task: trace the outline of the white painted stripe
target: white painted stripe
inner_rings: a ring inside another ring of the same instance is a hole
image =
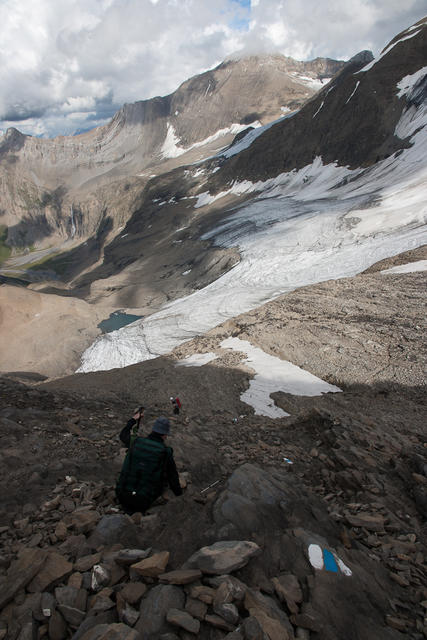
[[[337,563],[342,573],[347,576],[351,576],[352,574],[352,572],[349,567],[346,566],[343,561],[336,556],[334,556]]]
[[[323,555],[322,550],[320,546],[316,544],[311,544],[308,548],[309,559],[311,564],[314,568],[319,570],[323,569],[324,565]]]

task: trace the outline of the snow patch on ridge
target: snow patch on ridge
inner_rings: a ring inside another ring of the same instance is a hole
[[[389,268],[380,272],[382,274],[401,274],[418,272],[423,271],[427,271],[427,260],[422,260],[414,262]]]
[[[186,148],[179,146],[180,140],[177,136],[174,128],[172,124],[168,123],[166,136],[160,152],[163,158],[172,158],[177,157],[191,150],[192,149],[202,147],[223,137],[230,134],[236,135],[249,127],[257,128],[262,126],[259,121],[255,121],[249,124],[233,124],[228,127],[219,130],[210,136],[200,141],[194,143]]]
[[[361,69],[354,74],[364,73],[369,70],[386,55],[398,44],[404,41],[412,38],[418,34],[424,26],[425,22],[418,25],[414,25],[403,33],[407,33],[407,35],[392,43],[385,49],[381,53],[380,55],[375,58]]]
[[[345,104],[347,104],[351,99],[354,95],[357,90],[358,87],[360,83],[360,81],[357,81],[355,87],[353,91],[347,100]]]
[[[185,153],[185,149],[177,145],[180,141],[176,135],[175,130],[172,124],[168,123],[167,128],[167,134],[160,151],[162,157],[167,158],[174,158],[179,156]]]
[[[240,141],[234,144],[224,151],[222,151],[217,155],[227,158],[229,158],[249,147],[256,139],[275,124],[293,116],[298,112],[294,111],[283,116],[276,120],[264,125],[259,124],[259,126],[253,130],[249,131]],[[244,126],[247,128],[255,124]],[[281,107],[282,111],[285,107]]]
[[[262,415],[272,418],[279,418],[291,415],[275,405],[274,401],[270,398],[270,394],[277,391],[282,391],[293,395],[306,396],[316,396],[329,392],[341,392],[339,388],[320,379],[310,373],[291,363],[266,353],[262,349],[253,346],[250,342],[236,338],[227,338],[220,343],[220,347],[244,353],[248,356],[242,362],[248,364],[255,372],[255,376],[250,382],[249,388],[240,395],[241,401],[253,407],[256,415]]]
[[[398,97],[400,98],[405,95],[411,92],[415,86],[427,73],[427,65],[416,72],[412,74],[406,76],[399,82],[397,86],[399,90]]]
[[[194,366],[200,367],[213,361],[219,357],[213,352],[208,352],[206,353],[198,353],[186,356],[184,359],[177,361],[176,366],[185,366],[189,367]]]
[[[293,77],[295,81],[316,91],[320,89],[329,82],[332,78],[323,78],[323,79],[306,76],[297,72],[291,72],[289,75]]]

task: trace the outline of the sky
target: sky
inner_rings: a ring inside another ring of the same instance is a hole
[[[427,0],[285,0],[0,0],[0,133],[12,126],[27,134],[47,137],[74,134],[106,123],[123,104],[171,93],[187,78],[214,67],[229,56],[278,52],[304,61],[318,56],[345,59],[364,49],[371,49],[375,55],[398,33],[427,14]]]

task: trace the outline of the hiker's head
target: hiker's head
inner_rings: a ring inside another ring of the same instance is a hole
[[[162,417],[157,418],[152,428],[152,432],[159,434],[163,436],[167,436],[169,434],[170,430],[170,424],[169,420],[165,417],[161,416]]]

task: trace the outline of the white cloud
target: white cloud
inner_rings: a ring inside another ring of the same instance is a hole
[[[0,45],[0,129],[12,125],[27,133],[50,135],[73,132],[76,128],[87,128],[106,121],[124,103],[172,92],[185,79],[217,64],[235,51],[277,51],[302,59],[324,56],[347,58],[362,49],[371,48],[376,54],[395,34],[426,14],[426,0],[330,0],[320,3],[316,0],[252,0],[250,13],[241,0],[119,0],[1,0],[0,7],[2,34]]]

